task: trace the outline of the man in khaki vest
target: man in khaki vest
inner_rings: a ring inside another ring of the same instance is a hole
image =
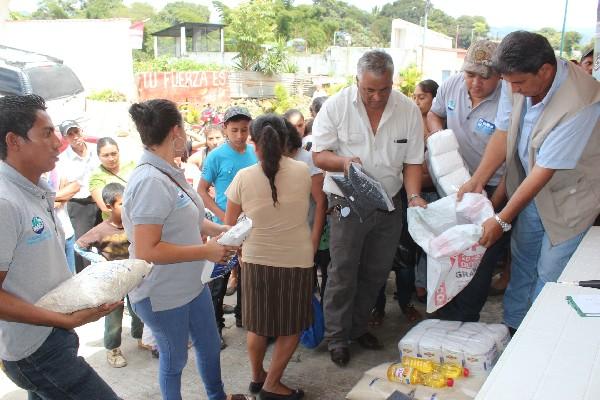
[[[558,59],[546,38],[538,34],[518,30],[506,36],[498,47],[493,60],[504,81],[496,122],[497,130],[487,145],[483,159],[473,176],[459,191],[459,198],[466,192],[480,192],[499,166],[506,160],[506,190],[510,200],[501,211],[483,224],[484,232],[479,244],[489,247],[514,225],[511,239],[512,261],[512,275],[504,300],[504,321],[513,332],[520,324],[531,304],[546,282],[556,281],[584,235],[600,212],[600,122],[600,84],[578,67],[562,59]]]

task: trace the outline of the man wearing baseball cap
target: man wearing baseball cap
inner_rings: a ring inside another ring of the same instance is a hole
[[[461,72],[451,77],[440,86],[427,117],[428,130],[433,134],[443,129],[445,125],[455,133],[459,146],[459,151],[470,173],[473,174],[482,159],[487,143],[496,130],[494,122],[498,107],[501,90],[501,79],[499,73],[492,67],[492,57],[498,44],[488,40],[480,40],[473,43],[468,49]],[[469,284],[450,302],[438,311],[440,318],[463,321],[478,321],[480,312],[487,298],[494,268],[497,263],[507,252],[509,240],[507,233],[498,243],[487,250],[475,275]],[[504,166],[498,169],[485,188],[488,196],[492,196],[501,183],[504,172]],[[503,201],[502,187],[493,199],[494,203]]]
[[[239,170],[257,163],[257,158],[253,147],[247,144],[250,123],[252,119],[250,112],[245,107],[233,106],[226,110],[223,120],[224,132],[227,141],[209,153],[203,164],[202,178],[198,187],[198,192],[207,208],[213,212],[218,219],[214,222],[223,223],[227,202],[225,192]],[[223,309],[223,302],[227,287],[229,274],[223,279],[218,279],[211,282],[211,290],[217,323],[221,337],[221,348],[225,347],[221,332],[224,326]],[[241,291],[238,284],[237,291],[237,304],[235,309],[236,325],[241,327]],[[209,189],[213,185],[215,189],[215,200],[210,196]],[[241,276],[237,282],[241,282]]]
[[[75,181],[79,187],[78,191],[63,192],[59,190],[57,200],[68,201],[68,213],[75,232],[75,237],[79,238],[91,229],[97,222],[99,210],[91,196],[89,189],[89,179],[92,173],[100,164],[97,154],[95,144],[86,142],[80,125],[75,120],[65,120],[59,126],[59,130],[68,143],[68,147],[61,153],[57,166],[61,180],[61,188]],[[75,253],[76,268],[78,272],[90,264]]]

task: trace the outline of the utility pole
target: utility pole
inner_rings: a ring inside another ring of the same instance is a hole
[[[424,53],[426,40],[426,36],[428,20],[428,15],[429,9],[431,6],[431,1],[427,0],[425,6],[424,14],[423,33],[422,42],[421,57],[420,70],[421,74],[423,74],[424,64]]]
[[[559,55],[561,58],[563,54],[564,42],[565,30],[567,13],[568,5],[568,0],[565,0],[565,7],[563,19],[563,23],[561,35],[560,49],[560,53]]]

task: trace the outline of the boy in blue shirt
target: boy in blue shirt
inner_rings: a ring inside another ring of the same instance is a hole
[[[239,170],[257,163],[257,158],[253,147],[247,144],[250,123],[252,119],[251,115],[246,108],[234,106],[226,111],[223,122],[226,142],[210,152],[205,160],[203,165],[202,178],[198,187],[198,192],[207,208],[215,214],[216,218],[215,222],[223,224],[227,201],[225,194],[226,190]],[[224,326],[223,309],[223,302],[227,287],[229,274],[222,279],[213,280],[210,284],[217,323],[220,335]],[[241,327],[241,303],[240,276],[238,280],[237,297],[237,304],[235,308],[236,325]],[[209,187],[215,185],[215,200],[209,194]],[[224,349],[225,344],[221,336],[221,345]]]

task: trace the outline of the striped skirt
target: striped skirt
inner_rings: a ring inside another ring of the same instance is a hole
[[[242,262],[241,282],[242,286],[242,319],[243,325],[247,330],[262,336],[278,337],[297,334],[310,326],[312,322],[312,297],[314,273],[312,268],[298,268],[274,267]]]

